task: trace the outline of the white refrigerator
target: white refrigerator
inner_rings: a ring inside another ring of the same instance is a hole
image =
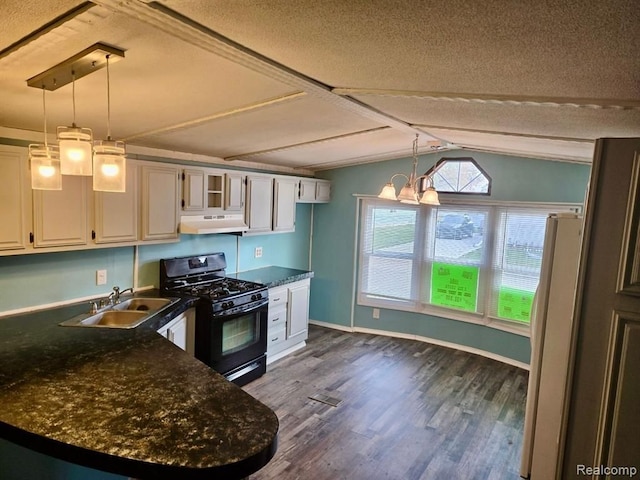
[[[532,350],[525,416],[523,446],[520,475],[531,480],[548,480],[559,478],[557,474],[561,431],[564,413],[574,309],[583,223],[582,217],[575,214],[551,214],[547,220],[540,280],[535,296],[531,319],[531,342]]]

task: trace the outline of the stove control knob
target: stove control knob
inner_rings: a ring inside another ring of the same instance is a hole
[[[228,304],[228,308],[230,308],[234,306],[234,305],[233,301],[229,301]]]
[[[221,305],[222,309],[226,309],[228,308],[228,304],[225,302],[224,301]]]
[[[261,299],[262,298],[262,294],[261,293],[257,293],[257,299]]]
[[[257,295],[256,294],[252,294],[251,296],[251,300],[254,301],[258,299]]]

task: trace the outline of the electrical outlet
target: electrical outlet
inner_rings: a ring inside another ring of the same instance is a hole
[[[256,247],[255,250],[254,254],[255,258],[261,258],[263,253],[263,248],[261,247]]]
[[[97,270],[96,273],[96,285],[105,285],[107,282],[107,270]]]
[[[374,319],[379,319],[380,317],[380,310],[377,308],[373,308],[372,315]]]

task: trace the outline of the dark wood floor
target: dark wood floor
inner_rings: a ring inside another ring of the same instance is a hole
[[[519,479],[518,474],[528,373],[524,370],[471,354],[420,342],[359,333],[348,333],[311,325],[307,347],[271,365],[266,375],[246,386],[245,390],[273,409],[280,419],[279,448],[269,465],[251,476],[251,480],[291,479],[336,480],[367,480],[390,479],[396,480]],[[337,407],[309,399],[318,393],[342,400]]]

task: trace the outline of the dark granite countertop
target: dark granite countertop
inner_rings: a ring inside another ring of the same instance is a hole
[[[132,477],[161,479],[242,478],[259,469],[271,459],[276,450],[278,419],[273,411],[208,367],[157,334],[155,330],[193,305],[191,300],[181,301],[133,330],[58,326],[59,322],[86,311],[87,303],[8,317],[0,320],[0,436],[12,442],[54,457],[82,465]],[[158,295],[144,291],[145,297]]]
[[[314,273],[311,271],[275,266],[268,267],[236,273],[235,277],[241,280],[250,281],[263,284],[270,288],[313,277]]]

